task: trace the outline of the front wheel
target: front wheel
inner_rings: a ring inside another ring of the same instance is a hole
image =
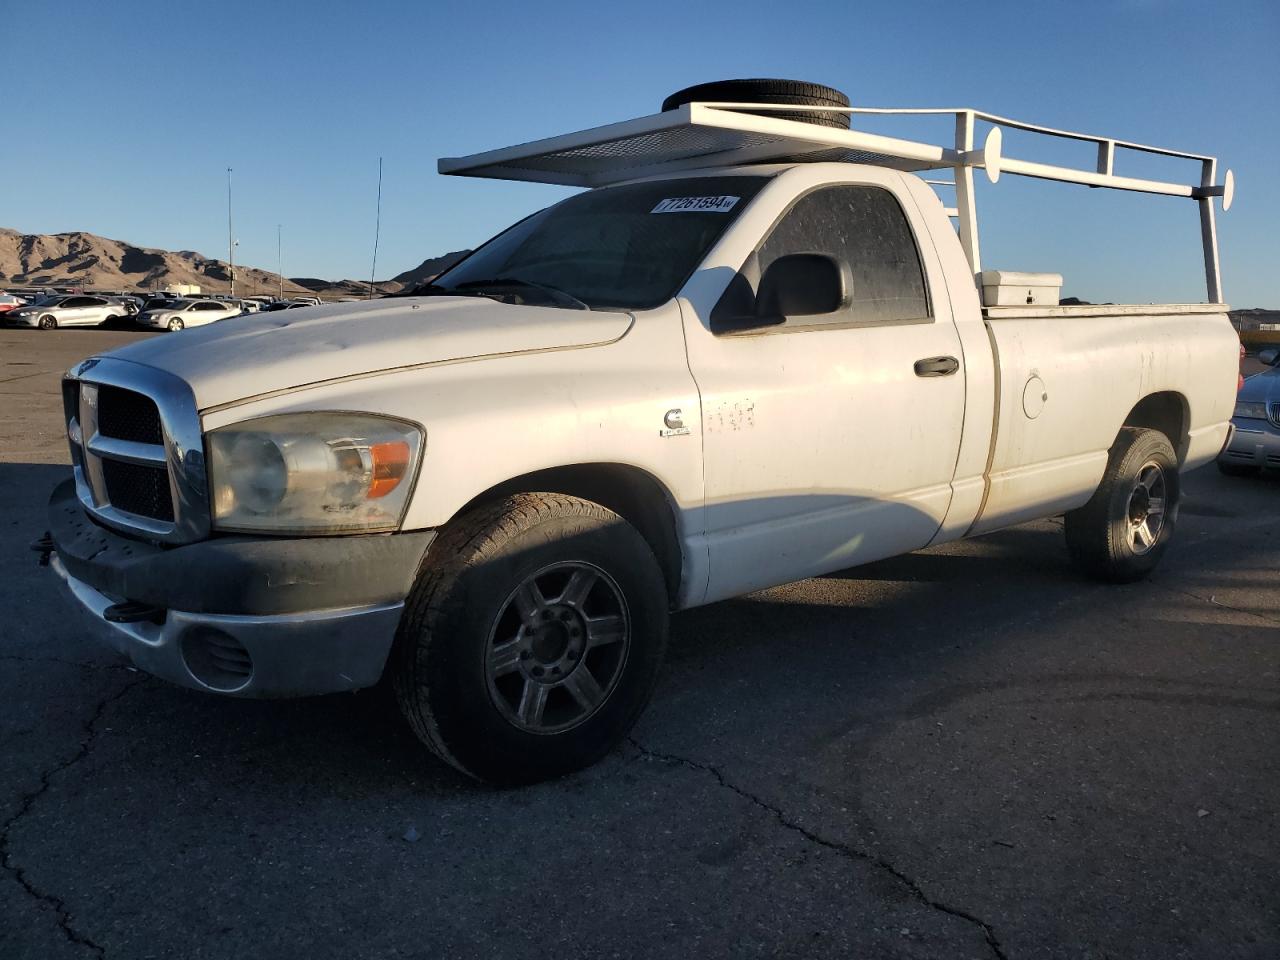
[[[170,320],[168,324],[168,330],[172,332],[177,332],[184,329],[184,323],[182,319],[175,317]]]
[[[40,318],[38,326],[42,330],[52,330],[57,328],[58,324],[56,318],[51,315],[45,315]]]
[[[1180,491],[1177,457],[1166,435],[1151,429],[1123,428],[1110,452],[1107,467],[1099,487],[1086,505],[1065,515],[1065,532],[1069,551],[1076,566],[1097,579],[1120,583],[1131,582],[1144,578],[1158,565],[1173,536]]]
[[[573,497],[544,493],[515,495],[462,516],[441,533],[410,596],[398,633],[392,680],[401,710],[418,737],[444,760],[477,779],[498,784],[523,784],[559,776],[594,763],[626,736],[650,698],[666,646],[668,597],[662,572],[647,542],[630,524],[603,506]]]

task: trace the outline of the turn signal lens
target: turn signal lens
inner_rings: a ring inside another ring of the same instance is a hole
[[[375,443],[370,448],[372,463],[372,479],[366,495],[369,499],[380,498],[392,492],[408,473],[410,461],[410,449],[408,444],[402,441]]]

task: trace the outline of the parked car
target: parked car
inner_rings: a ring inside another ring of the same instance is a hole
[[[127,317],[134,317],[141,312],[143,306],[143,302],[142,298],[130,295],[123,295],[113,298],[125,308]]]
[[[126,314],[125,308],[113,298],[98,296],[73,294],[52,296],[9,311],[3,315],[6,325],[18,325],[49,330],[60,327],[79,326],[97,326],[117,321]]]
[[[270,312],[293,309],[317,305],[309,301],[289,300],[278,300],[270,303],[263,307],[260,312]]]
[[[386,674],[409,726],[440,757],[482,781],[523,784],[591,764],[627,734],[651,696],[664,654],[668,613],[1040,518],[1064,515],[1066,543],[1077,567],[1102,581],[1134,581],[1153,571],[1173,539],[1182,473],[1213,461],[1227,438],[1237,382],[1238,340],[1222,304],[1059,306],[1061,276],[980,270],[974,220],[959,226],[923,178],[898,168],[913,160],[951,167],[965,209],[975,166],[999,173],[998,128],[974,151],[867,135],[815,121],[771,117],[766,103],[795,103],[794,86],[742,81],[753,94],[734,110],[678,105],[667,113],[442,163],[443,172],[592,186],[514,225],[449,270],[405,296],[305,311],[288,324],[236,318],[174,340],[152,338],[84,361],[63,382],[75,476],[52,492],[43,551],[107,640],[142,669],[191,688],[237,696],[294,696],[369,687]],[[1154,190],[1214,203],[1213,184],[1170,185],[1024,161],[1022,171],[1106,188]],[[819,142],[825,155],[885,156],[884,164],[795,160]],[[1207,287],[1218,300],[1213,232],[1204,232]],[[956,124],[998,121],[965,109]]]
[[[246,299],[237,302],[240,314],[249,314],[259,312],[262,308],[262,304],[258,301],[254,299]]]
[[[24,298],[10,294],[4,294],[0,293],[0,314],[7,313],[22,306],[26,305],[28,301]]]
[[[1257,474],[1260,469],[1280,469],[1280,350],[1271,348],[1259,352],[1258,359],[1270,368],[1245,379],[1238,392],[1232,420],[1232,437],[1217,459],[1218,469],[1225,474],[1237,476]]]
[[[206,299],[192,300],[184,299],[163,304],[143,311],[136,319],[138,325],[177,332],[189,327],[201,326],[238,315],[241,311],[235,303]]]

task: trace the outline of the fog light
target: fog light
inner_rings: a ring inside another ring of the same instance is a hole
[[[182,637],[181,650],[184,662],[191,675],[202,684],[219,692],[234,692],[244,688],[252,680],[253,666],[251,655],[235,638],[219,630],[209,627],[198,626],[188,630]]]

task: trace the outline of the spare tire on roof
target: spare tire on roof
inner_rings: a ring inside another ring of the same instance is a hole
[[[670,111],[690,102],[765,103],[830,107],[850,107],[848,96],[833,88],[806,82],[777,79],[733,79],[700,84],[688,87],[670,95],[662,102],[662,111]],[[792,120],[841,129],[849,129],[851,117],[845,113],[827,112],[747,110],[749,114]]]

